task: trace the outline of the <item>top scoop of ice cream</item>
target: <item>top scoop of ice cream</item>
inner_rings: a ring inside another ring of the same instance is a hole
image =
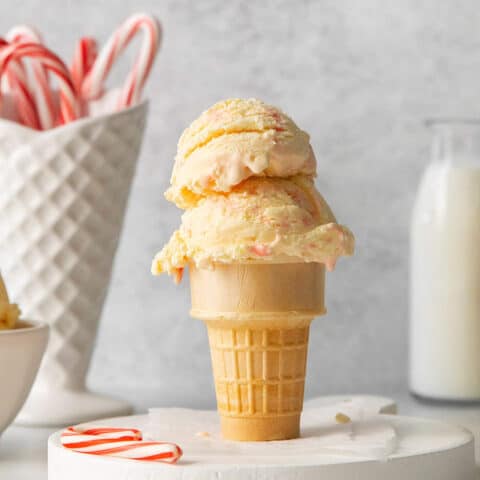
[[[0,330],[10,329],[15,327],[17,321],[20,313],[18,306],[10,303],[6,288],[1,275],[0,276]]]
[[[218,263],[267,263],[312,262],[323,263],[332,270],[338,257],[353,254],[354,237],[347,227],[337,224],[330,208],[314,186],[316,163],[307,133],[299,129],[291,119],[278,109],[257,100],[230,99],[216,104],[201,115],[181,136],[170,187],[166,194],[167,198],[186,210],[182,217],[182,224],[162,250],[155,257],[151,270],[156,275],[166,271],[180,281],[184,268],[189,264],[208,269]]]
[[[169,242],[153,261],[152,270],[155,275],[166,271],[179,280],[184,267],[191,262],[200,267],[209,267],[216,263],[253,262],[257,263],[312,262],[325,263],[330,270],[339,256],[353,254],[354,238],[349,230],[337,223],[328,205],[315,188],[312,180],[301,175],[290,179],[252,178],[235,187],[227,194],[213,194],[200,200],[196,206],[183,214],[181,227],[173,235]]]
[[[303,131],[286,115],[278,109],[255,99],[231,99],[217,103],[207,110],[184,131],[178,143],[178,150],[171,180],[171,186],[166,193],[166,198],[181,208],[191,208],[202,198],[212,193],[227,192],[243,181],[254,176],[260,176],[284,178],[296,175],[314,176],[316,169],[315,157],[309,141],[309,135]]]

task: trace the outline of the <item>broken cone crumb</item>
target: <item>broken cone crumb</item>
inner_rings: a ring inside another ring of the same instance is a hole
[[[351,422],[351,418],[345,414],[339,412],[339,413],[336,414],[335,419],[337,423],[342,424],[346,424]]]

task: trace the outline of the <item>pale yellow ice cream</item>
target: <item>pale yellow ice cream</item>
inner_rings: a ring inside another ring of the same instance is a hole
[[[316,162],[309,140],[309,135],[298,127],[290,118],[278,109],[255,99],[231,99],[219,102],[207,110],[185,130],[179,141],[170,187],[165,194],[167,198],[181,208],[192,208],[202,198],[217,192],[228,192],[236,185],[253,176],[262,176],[284,178],[296,175],[315,176]]]
[[[17,321],[20,314],[20,310],[16,304],[12,304],[10,303],[6,288],[3,279],[0,274],[0,330],[11,329],[15,327]]]
[[[166,272],[172,275],[179,281],[185,266],[192,262],[200,267],[211,267],[214,263],[255,262],[279,263],[290,262],[316,262],[323,263],[332,270],[339,255],[352,255],[354,247],[353,234],[345,227],[338,225],[328,205],[315,188],[312,180],[304,176],[297,176],[289,179],[269,178],[250,178],[234,188],[227,194],[213,193],[199,201],[197,205],[183,213],[181,227],[174,233],[169,242],[155,258],[152,267],[153,274]]]
[[[264,263],[309,262],[323,263],[332,270],[338,257],[353,254],[354,240],[351,231],[337,223],[328,205],[315,188],[313,180],[316,169],[316,162],[307,134],[298,128],[292,120],[281,111],[258,100],[231,99],[217,103],[201,115],[181,136],[170,187],[166,193],[167,198],[185,210],[181,225],[164,248],[155,257],[152,266],[153,274],[170,273],[179,281],[186,266],[192,264],[206,269],[217,263],[260,262]]]

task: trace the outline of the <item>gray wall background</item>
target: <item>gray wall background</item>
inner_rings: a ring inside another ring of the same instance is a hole
[[[3,1],[0,6],[0,31],[4,32],[15,23],[35,23],[44,33],[47,44],[69,56],[79,34],[92,34],[103,40],[126,15],[139,10],[154,12],[162,21],[165,33],[163,47],[147,89],[152,104],[149,123],[89,377],[91,387],[133,399],[138,398],[138,388],[147,393],[150,405],[214,406],[214,397],[206,333],[201,322],[189,318],[189,291],[187,281],[177,288],[168,277],[152,278],[149,272],[151,259],[180,222],[180,211],[163,199],[180,133],[200,112],[219,99],[230,97],[258,97],[283,108],[311,135],[318,162],[318,185],[341,222],[351,227],[357,238],[356,256],[340,262],[336,271],[328,276],[328,315],[312,324],[307,395],[354,392],[386,393],[406,389],[408,293],[408,219],[419,175],[427,161],[429,136],[421,123],[426,116],[478,116],[480,108],[480,10],[476,0],[323,0],[319,1],[161,0],[21,0],[14,3]],[[124,63],[134,55],[129,50]]]

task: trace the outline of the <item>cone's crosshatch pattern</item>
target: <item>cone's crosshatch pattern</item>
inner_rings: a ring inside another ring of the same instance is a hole
[[[219,413],[224,416],[248,416],[252,415],[269,416],[300,414],[302,410],[308,345],[309,325],[293,328],[278,328],[244,327],[238,324],[237,328],[215,327],[213,322],[208,322],[208,332]]]
[[[145,125],[147,103],[115,114],[82,120],[50,131],[36,132],[5,121],[0,122],[0,140],[12,139],[1,146],[3,185],[0,191],[0,263],[3,274],[10,288],[12,298],[21,305],[24,317],[48,323],[51,327],[50,340],[36,384],[60,385],[69,388],[82,388],[84,383],[109,279]]]

